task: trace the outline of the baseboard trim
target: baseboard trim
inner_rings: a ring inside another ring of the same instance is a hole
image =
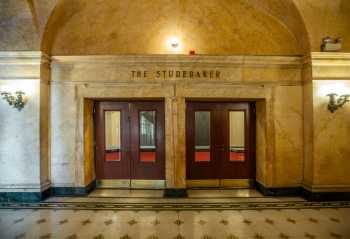
[[[96,184],[96,179],[95,179],[89,183],[85,188],[87,193],[89,193],[93,191],[95,188],[96,190],[97,185]]]
[[[321,192],[317,191],[318,192],[312,191],[302,186],[298,187],[294,187],[278,188],[265,187],[262,183],[256,182],[255,186],[257,190],[263,194],[265,196],[283,196],[298,197],[302,197],[309,201],[346,201],[350,200],[350,192],[343,192],[325,191]]]
[[[314,192],[304,188],[301,188],[302,193],[303,197],[309,201],[346,201],[350,200],[350,192]]]
[[[333,193],[342,192],[350,192],[350,186],[348,185],[315,185],[304,183],[303,182],[301,186],[305,189],[309,191],[316,192],[335,192]]]
[[[49,188],[41,192],[0,192],[0,202],[28,202],[30,203],[35,202],[39,202],[44,200],[49,197],[50,197],[51,193],[51,189]]]
[[[0,202],[38,202],[42,201],[51,196],[85,196],[90,193],[90,192],[96,188],[96,182],[94,179],[90,184],[85,187],[51,187],[41,192],[0,192]]]
[[[90,192],[96,188],[96,180],[93,180],[91,183],[84,187],[52,187],[51,190],[51,196],[85,196],[89,194]]]
[[[181,189],[168,188],[164,189],[164,197],[171,198],[184,198],[188,196],[187,193],[187,189],[183,188]]]
[[[41,192],[0,192],[0,202],[26,202],[31,203],[40,202],[51,196],[87,196],[90,192],[96,188],[96,180],[93,180],[91,183],[84,187],[52,187],[45,190]],[[350,201],[350,192],[336,192],[328,191],[318,192],[320,191],[315,192],[301,186],[299,187],[278,187],[280,188],[267,187],[262,184],[258,182],[255,182],[255,188],[265,196],[279,196],[302,197],[309,201]],[[186,188],[168,188],[164,190],[164,197],[171,198],[183,198],[188,196]]]
[[[266,187],[262,184],[256,181],[255,184],[255,188],[261,193],[265,196],[302,196],[302,192],[301,187],[277,187],[279,188]]]

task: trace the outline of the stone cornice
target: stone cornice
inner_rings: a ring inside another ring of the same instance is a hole
[[[235,67],[239,66],[244,67],[287,67],[298,68],[302,66],[303,62],[303,58],[299,56],[219,56],[197,55],[194,56],[182,55],[111,55],[88,55],[84,56],[52,56],[51,59],[53,63],[62,64],[107,64],[125,66],[139,66],[150,65],[184,67],[193,65],[215,67]]]
[[[335,53],[331,52],[313,52],[311,56],[312,58],[312,65],[319,66],[350,66],[350,53],[343,53],[339,52]]]
[[[41,67],[43,63],[49,63],[49,57],[43,54],[39,51],[13,51],[1,52],[0,50],[0,80],[23,80],[40,79],[41,75]]]
[[[38,65],[42,63],[43,62],[49,62],[50,57],[43,53],[39,51],[0,51],[0,65]]]
[[[333,79],[338,80],[342,80],[340,79],[346,80],[350,79],[350,53],[341,53],[319,52],[313,52],[311,58],[312,56],[312,69],[313,79],[320,80],[331,80]]]

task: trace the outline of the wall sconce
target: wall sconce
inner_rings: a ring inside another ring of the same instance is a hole
[[[329,98],[328,110],[332,113],[333,113],[338,109],[340,108],[345,104],[350,101],[350,99],[349,101],[350,95],[346,94],[347,95],[342,95],[338,97],[338,94],[334,93],[331,93],[327,95]]]
[[[26,103],[26,101],[25,92],[21,91],[16,91],[15,93],[5,92],[1,92],[0,96],[1,95],[3,99],[7,101],[9,105],[15,108],[19,111],[21,111]]]
[[[322,39],[321,51],[324,52],[336,52],[341,50],[342,48],[342,44],[343,40],[342,38],[338,38],[334,39],[328,36]]]

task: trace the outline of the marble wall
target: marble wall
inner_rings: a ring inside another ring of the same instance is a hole
[[[308,108],[312,107],[308,115],[305,119],[305,123],[313,126],[312,131],[308,129],[308,140],[305,146],[308,149],[306,154],[305,161],[307,168],[305,178],[305,187],[313,191],[350,191],[350,177],[348,171],[350,164],[349,160],[350,156],[349,146],[350,128],[349,118],[350,114],[350,107],[349,103],[332,114],[327,108],[329,99],[326,95],[330,93],[345,94],[350,94],[350,54],[313,53],[312,59],[312,80],[307,82],[306,87],[306,99]]]
[[[86,165],[86,146],[86,125],[84,128],[84,113],[86,117],[86,99],[135,98],[165,98],[166,169],[166,175],[167,187],[173,187],[182,188],[186,186],[185,164],[185,100],[199,98],[258,101],[258,111],[257,180],[268,187],[286,187],[300,185],[302,180],[302,143],[303,139],[302,128],[302,57],[270,57],[198,56],[192,57],[170,56],[83,56],[79,57],[69,56],[56,56],[52,58],[51,101],[51,162],[52,182],[53,186],[86,186],[86,174],[91,175],[90,169]],[[173,70],[212,70],[221,72],[219,79],[179,78],[157,78],[154,74],[150,74],[146,77],[133,77],[132,71],[152,71]],[[295,125],[291,130],[290,125]]]
[[[273,163],[274,167],[273,182],[273,186],[287,187],[298,186],[302,183],[303,157],[303,102],[302,85],[296,86],[282,86],[276,87],[274,94],[274,113],[273,117],[275,133],[275,160]],[[290,170],[292,166],[293,170]]]
[[[0,52],[0,91],[12,91],[21,90],[25,92],[27,97],[27,103],[21,112],[10,106],[7,102],[0,98],[0,176],[0,192],[6,191],[17,192],[39,192],[49,187],[49,177],[47,165],[48,158],[42,149],[47,147],[48,144],[43,144],[41,137],[42,128],[41,127],[41,91],[42,86],[40,78],[41,52]]]
[[[349,121],[350,117],[350,105],[349,103],[334,113],[330,113],[327,108],[328,98],[324,94],[326,91],[327,93],[337,91],[336,89],[332,89],[332,85],[335,86],[340,85],[346,89],[348,94],[350,94],[350,80],[316,80],[313,82],[314,96],[314,179],[314,187],[320,186],[331,187],[347,187],[350,191],[350,178],[349,174],[350,164],[350,149],[349,145],[350,131],[350,125]]]
[[[38,52],[0,52],[0,90],[23,89],[28,96],[28,103],[21,112],[9,107],[5,101],[0,100],[0,156],[1,168],[0,191],[38,192],[50,187],[82,187],[88,185],[95,177],[94,168],[92,106],[95,99],[156,98],[163,98],[165,102],[166,165],[166,187],[171,188],[186,188],[185,111],[186,99],[207,99],[248,100],[256,102],[257,119],[256,128],[256,177],[258,182],[269,188],[293,187],[302,186],[312,191],[350,191],[350,178],[348,174],[350,152],[347,145],[350,134],[349,121],[350,103],[332,114],[327,109],[328,99],[325,95],[331,92],[342,93],[350,93],[350,55],[343,53],[313,53],[310,62],[307,58],[295,57],[236,56],[178,56],[174,55],[120,56],[53,56],[50,62]],[[213,71],[213,77],[190,77],[189,73],[184,77],[157,77],[157,72],[162,70],[188,71]],[[146,76],[137,74],[137,71],[148,72]]]

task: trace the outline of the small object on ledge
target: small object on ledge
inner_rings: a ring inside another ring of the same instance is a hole
[[[338,109],[340,108],[348,102],[349,102],[350,95],[346,94],[347,95],[342,95],[338,97],[337,97],[338,95],[334,93],[331,93],[326,96],[330,97],[328,106],[328,110],[332,113],[333,113]]]
[[[25,94],[25,92],[21,91],[17,91],[13,94],[9,92],[1,92],[1,94],[0,94],[4,100],[6,100],[10,106],[12,106],[18,110],[19,111],[21,111],[26,103]]]
[[[341,38],[336,38],[334,41],[331,37],[327,36],[328,37],[323,38],[321,47],[321,51],[324,52],[337,52],[341,50],[342,49],[342,45],[343,39]]]
[[[195,55],[195,53],[196,55],[195,50],[190,50],[189,53],[189,55]]]

